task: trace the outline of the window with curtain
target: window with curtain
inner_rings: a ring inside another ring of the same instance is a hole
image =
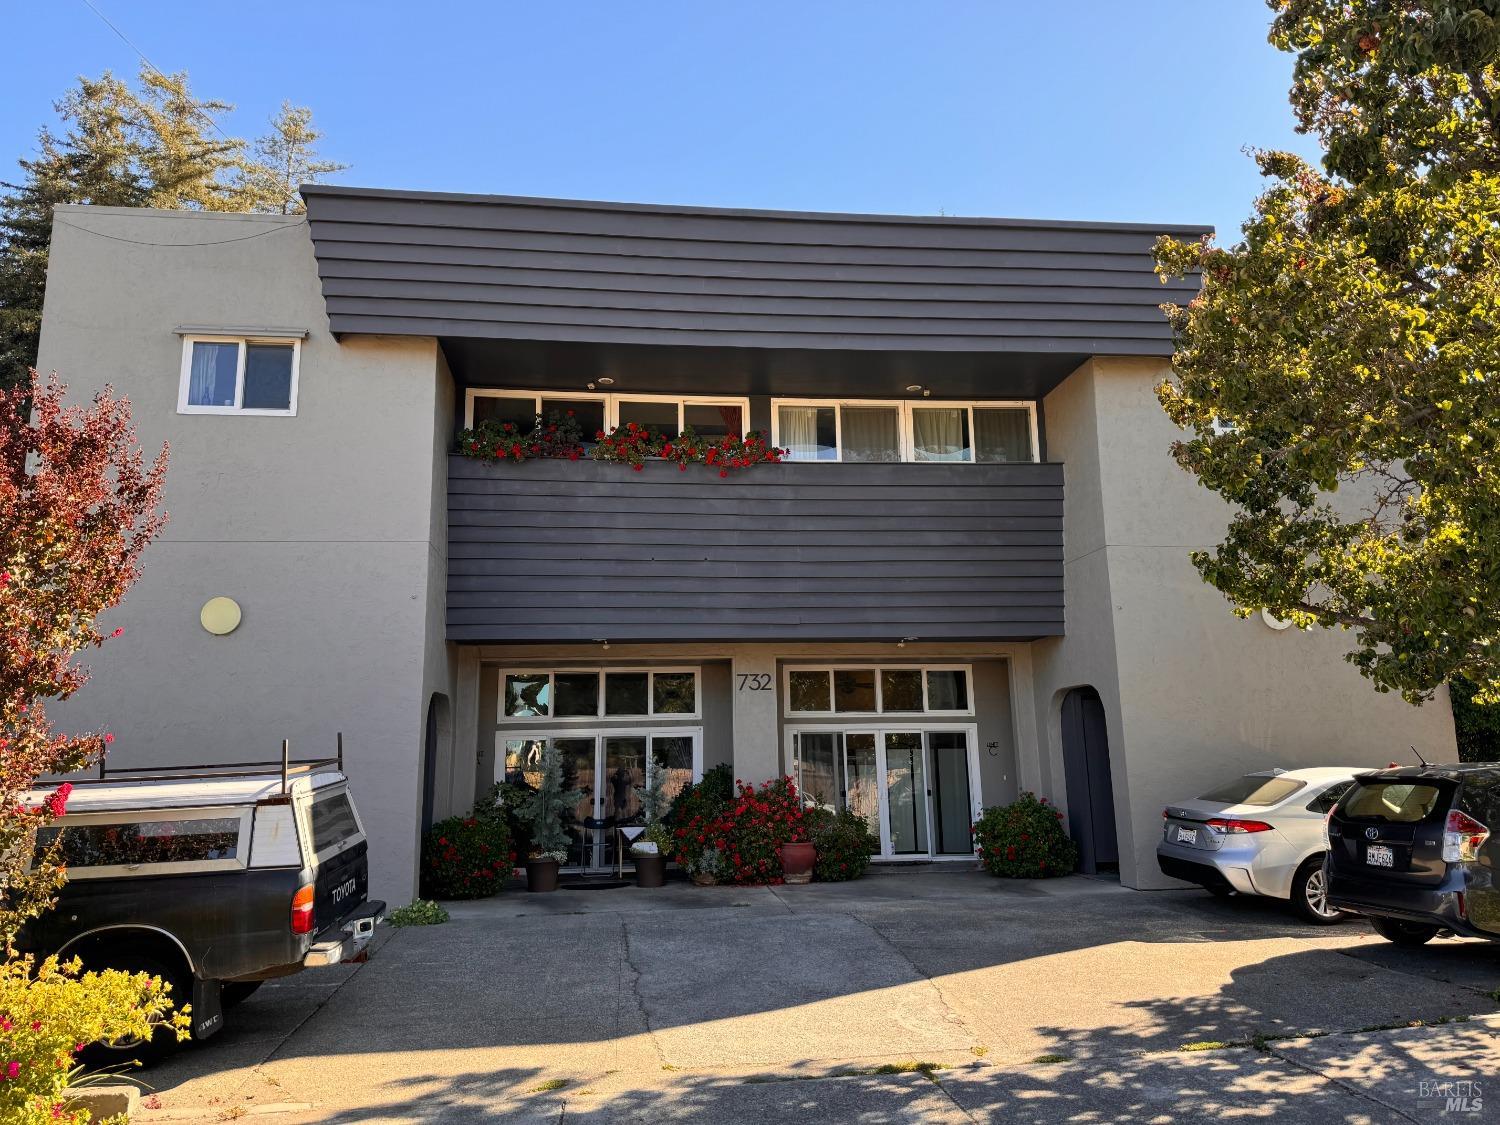
[[[828,406],[781,405],[778,409],[778,445],[788,451],[786,460],[811,461],[832,461],[837,460],[835,407]]]
[[[1031,414],[1028,409],[1008,408],[988,408],[975,406],[973,410],[975,460],[982,462],[1012,462],[1033,460]]]
[[[684,425],[693,429],[699,437],[718,439],[731,435],[743,437],[745,429],[742,407],[735,403],[689,403],[683,405]]]
[[[842,460],[850,462],[900,462],[901,456],[899,411],[896,407],[844,405],[840,407],[841,419]]]
[[[973,450],[970,445],[968,407],[928,407],[924,406],[911,409],[913,459],[917,461],[964,462],[973,460]]]
[[[296,340],[281,340],[184,337],[184,353],[178,409],[183,413],[223,413],[294,414],[300,347]]]

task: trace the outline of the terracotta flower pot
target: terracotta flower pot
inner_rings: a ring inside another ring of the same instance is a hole
[[[653,855],[634,855],[636,886],[643,888],[656,888],[664,885],[666,858],[660,854]]]
[[[527,859],[526,865],[529,892],[549,892],[558,890],[559,861],[550,859]]]
[[[816,855],[815,846],[809,842],[799,842],[782,845],[780,851],[784,881],[788,884],[805,884],[811,881]]]

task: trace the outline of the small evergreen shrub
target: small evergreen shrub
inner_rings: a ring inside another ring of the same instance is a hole
[[[843,881],[860,877],[869,866],[871,854],[879,848],[879,840],[870,830],[868,823],[863,817],[847,808],[836,813],[816,807],[805,814],[809,838],[816,848],[815,879],[820,882]]]
[[[449,913],[435,901],[419,899],[411,903],[392,911],[388,918],[389,923],[397,927],[436,925],[449,921]]]
[[[1039,878],[1066,875],[1073,871],[1078,861],[1078,847],[1066,834],[1062,814],[1044,798],[1038,798],[1032,792],[1023,792],[1013,804],[984,809],[975,827],[976,850],[982,863],[991,874],[1012,878]]]
[[[490,896],[498,892],[514,869],[515,857],[505,820],[499,816],[452,817],[438,823],[422,837],[421,892],[424,897],[440,899],[470,899]]]

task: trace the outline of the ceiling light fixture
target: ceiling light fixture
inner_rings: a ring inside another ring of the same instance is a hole
[[[905,388],[907,392],[914,393],[922,391],[923,389],[922,385],[918,384],[912,384],[914,385],[909,385]]]
[[[615,380],[611,377],[599,377],[597,381],[600,385],[609,386],[614,384]]]

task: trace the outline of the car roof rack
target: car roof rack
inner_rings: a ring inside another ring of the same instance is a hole
[[[101,756],[96,775],[73,781],[74,786],[84,784],[146,782],[176,780],[207,780],[280,774],[282,796],[287,794],[290,782],[295,777],[310,775],[330,767],[342,772],[344,758],[342,732],[338,732],[336,739],[336,755],[330,758],[295,760],[290,758],[290,740],[283,739],[279,760],[191,765],[175,765],[109,768]]]

